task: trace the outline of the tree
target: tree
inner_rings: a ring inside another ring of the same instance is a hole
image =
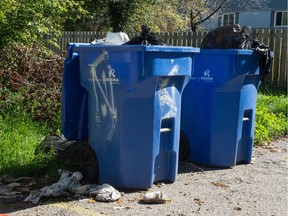
[[[220,10],[227,4],[229,0],[214,0],[216,1],[208,0],[180,0],[179,3],[179,8],[182,13],[189,17],[189,22],[191,30],[192,31],[196,31],[199,25],[205,21],[209,19]]]
[[[109,29],[109,20],[107,4],[108,0],[84,0],[82,5],[80,6],[87,12],[84,14],[82,14],[75,19],[75,17],[72,19],[67,19],[64,24],[64,30],[69,31],[86,31],[105,30]]]
[[[35,1],[27,0],[1,0],[0,9],[0,48],[1,48],[15,44],[29,44],[33,42],[39,42],[44,45],[47,41],[44,37],[51,36],[50,42],[56,41],[56,37],[60,35],[64,22],[69,19],[76,19],[86,12],[81,7],[81,5],[73,0],[33,0]]]
[[[142,25],[147,25],[154,31],[175,31],[178,29],[187,29],[185,20],[182,19],[182,15],[178,13],[177,6],[178,0],[85,0],[82,7],[89,12],[86,15],[82,17],[75,22],[69,21],[65,22],[65,30],[81,30],[112,31],[116,32],[123,31],[129,32],[134,31],[139,31]]]
[[[104,14],[101,19],[106,21],[107,23],[99,22],[100,26],[104,26],[106,24],[105,28],[110,27],[113,32],[117,32],[129,30],[135,30],[135,28],[130,28],[134,25],[139,27],[139,16],[145,15],[141,12],[146,11],[146,15],[150,15],[156,5],[156,3],[165,1],[168,2],[168,0],[105,0],[106,4],[102,2]],[[142,22],[140,25],[146,24],[145,21],[146,16],[140,21]]]
[[[180,29],[185,29],[185,21],[182,19],[181,14],[178,13],[177,8],[177,1],[165,0],[159,0],[152,3],[148,1],[144,1],[135,8],[132,15],[130,16],[129,21],[125,27],[126,31],[133,32],[141,30],[141,25],[148,25],[152,31],[157,32],[172,32],[176,31]]]

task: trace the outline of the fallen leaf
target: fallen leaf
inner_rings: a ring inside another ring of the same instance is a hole
[[[212,182],[213,185],[217,187],[227,187],[229,186],[223,183],[218,181],[219,182]]]
[[[241,211],[241,207],[235,207],[234,210]]]
[[[116,202],[116,203],[121,204],[123,201],[120,197]]]
[[[142,199],[140,198],[135,198],[137,197],[129,199],[128,200],[129,203],[135,202],[139,202],[138,201]]]
[[[274,148],[272,148],[271,147],[270,152],[275,153],[273,152],[277,152],[278,151]]]
[[[166,202],[167,201],[168,202],[172,202],[172,199],[171,198],[167,198]]]
[[[96,203],[96,200],[92,199],[89,199],[88,202],[91,203]]]
[[[198,205],[202,205],[204,202],[199,198],[194,198],[194,202]]]

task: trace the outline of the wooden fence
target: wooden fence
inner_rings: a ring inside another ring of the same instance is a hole
[[[271,73],[268,77],[268,81],[272,82],[279,85],[283,85],[287,86],[287,29],[253,29],[253,36],[258,40],[269,46],[274,53],[274,58]],[[206,34],[206,32],[183,32],[179,33],[155,33],[160,39],[173,46],[186,46],[199,47],[203,38]],[[59,44],[59,48],[51,47],[52,50],[58,53],[60,53],[66,50],[67,43],[71,42],[84,43],[89,43],[96,39],[106,38],[106,33],[90,31],[91,32],[72,32],[64,31],[62,37],[58,40]],[[127,33],[130,39],[134,37],[139,35],[139,33]]]

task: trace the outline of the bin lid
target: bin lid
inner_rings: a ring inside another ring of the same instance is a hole
[[[195,53],[196,52],[200,52],[200,48],[189,47],[177,46],[168,46],[148,45],[107,45],[84,43],[69,43],[69,46],[74,46],[74,51],[93,51],[93,49],[101,47],[102,48],[107,48],[111,51],[134,51],[163,52],[191,52]]]

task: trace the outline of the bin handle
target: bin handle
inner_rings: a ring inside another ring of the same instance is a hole
[[[161,127],[160,132],[171,132],[172,130],[172,128],[162,128]]]
[[[244,121],[248,121],[251,120],[247,117],[244,117],[243,120]]]

